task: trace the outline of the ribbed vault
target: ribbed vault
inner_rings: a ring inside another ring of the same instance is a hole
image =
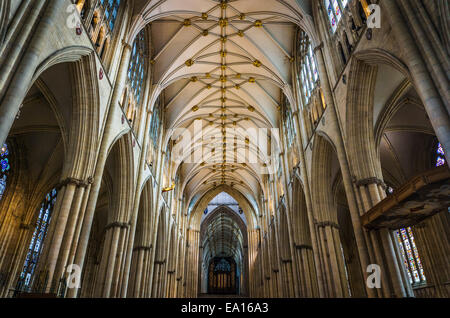
[[[268,131],[258,131],[259,127],[269,129],[278,127],[281,96],[285,94],[293,102],[292,77],[295,32],[298,25],[307,30],[305,10],[310,8],[309,1],[281,0],[231,0],[227,1],[207,0],[165,0],[157,1],[138,2],[131,39],[145,24],[151,24],[152,51],[149,62],[153,65],[153,76],[154,88],[151,101],[155,101],[159,96],[163,97],[166,117],[165,127],[171,130],[165,135],[165,141],[175,140],[176,145],[173,152],[177,157],[179,166],[173,171],[181,176],[183,190],[189,202],[196,194],[202,194],[219,185],[230,185],[247,196],[257,197],[263,194],[261,183],[264,174],[271,173],[277,164],[273,158],[277,158],[278,137]],[[192,158],[193,150],[202,152],[201,158]],[[250,129],[259,134],[257,139],[248,134]],[[266,151],[265,146],[273,151]]]
[[[244,233],[246,234],[245,224],[233,215],[236,212],[225,206],[219,206],[207,216],[203,222],[201,229],[201,246],[203,249],[203,257],[202,259],[205,264],[209,264],[210,260],[215,257],[230,257],[234,258],[237,264],[241,263],[243,258],[244,245]]]

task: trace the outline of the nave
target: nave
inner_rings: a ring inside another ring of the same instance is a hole
[[[449,298],[450,294],[450,174],[449,63],[450,41],[448,25],[449,8],[445,0],[72,0],[0,0],[0,279],[0,297],[97,298]]]

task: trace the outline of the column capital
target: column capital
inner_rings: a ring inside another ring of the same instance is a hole
[[[311,245],[303,244],[294,244],[295,248],[299,250],[305,249],[308,250],[312,250],[312,246]]]
[[[61,188],[62,187],[70,184],[85,188],[89,186],[89,185],[93,183],[93,178],[91,177],[88,178],[88,180],[82,180],[70,177],[69,177],[65,179],[58,184],[57,188]]]
[[[145,246],[143,245],[137,246],[133,248],[133,251],[142,251],[140,250],[146,251],[150,251],[152,249],[152,245],[150,244],[149,246]]]
[[[128,228],[130,224],[125,222],[121,222],[115,221],[117,222],[113,222],[107,225],[105,228],[107,230],[111,228],[117,227],[124,228]]]
[[[385,188],[386,186],[386,185],[383,180],[379,179],[376,177],[369,177],[371,178],[359,179],[361,180],[356,180],[355,183],[358,186],[364,186],[372,184],[375,184],[380,185]]]
[[[131,45],[127,42],[123,40],[122,41],[122,45],[123,45],[125,49],[129,49],[131,52],[132,48]]]
[[[338,229],[340,229],[340,227],[337,223],[330,221],[325,221],[323,222],[315,222],[318,227],[328,227],[326,226],[332,227]]]

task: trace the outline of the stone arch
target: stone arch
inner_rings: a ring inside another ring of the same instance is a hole
[[[135,297],[139,298],[144,297],[149,297],[149,285],[151,270],[151,254],[153,251],[153,226],[155,222],[155,216],[153,212],[153,188],[151,180],[147,180],[142,189],[139,205],[135,236],[133,246],[130,275],[130,280],[128,292],[128,297]]]
[[[361,271],[361,267],[351,218],[341,172],[339,171],[333,180],[332,189],[333,200],[336,208],[337,222],[339,228],[339,232],[343,255],[346,275],[348,284],[349,293],[351,297],[366,297],[366,294],[364,286],[364,277]]]
[[[381,170],[375,144],[374,121],[374,98],[377,80],[378,65],[387,65],[393,68],[403,75],[406,79],[410,79],[410,75],[408,70],[404,63],[390,53],[380,49],[373,49],[359,52],[355,54],[350,67],[349,80],[347,92],[347,109],[346,114],[348,143],[349,147],[349,153],[354,154],[350,159],[354,168],[354,172],[357,179],[372,177],[382,178],[381,174]]]
[[[317,238],[319,245],[319,251],[321,262],[320,266],[326,283],[325,292],[327,297],[349,297],[348,283],[345,273],[345,265],[341,250],[340,229],[338,222],[335,203],[333,198],[331,185],[335,175],[341,171],[334,146],[323,136],[319,135],[315,137],[312,157],[311,186],[313,212]]]
[[[17,215],[17,228],[8,234],[16,237],[15,243],[16,257],[6,266],[10,266],[7,287],[13,287],[18,276],[18,271],[23,264],[31,236],[38,217],[40,204],[47,193],[54,188],[58,190],[58,199],[51,217],[55,219],[50,225],[46,239],[57,243],[52,249],[57,250],[62,241],[52,239],[59,216],[60,205],[66,194],[65,189],[75,187],[76,197],[82,196],[93,169],[93,161],[95,153],[90,154],[89,149],[83,146],[83,141],[88,142],[89,138],[96,139],[95,135],[90,135],[92,127],[91,122],[98,122],[95,112],[87,108],[88,101],[95,105],[96,96],[95,83],[90,91],[86,89],[77,99],[72,88],[80,86],[81,81],[90,73],[93,65],[86,61],[93,56],[80,57],[87,52],[83,49],[75,50],[66,49],[51,56],[39,66],[24,98],[22,108],[11,128],[8,141],[12,143],[17,154],[16,168],[21,170],[15,182],[10,184],[21,191],[13,190],[15,203],[10,204],[11,209],[4,210],[6,214],[17,214],[19,205],[22,215]],[[48,253],[48,249],[42,251],[39,267],[44,267]],[[77,159],[79,172],[70,171]],[[77,125],[86,130],[84,135],[77,132]],[[60,270],[51,264],[50,275],[53,275],[53,270]],[[62,215],[62,224],[68,220],[68,216]],[[80,144],[78,150],[74,149],[76,143]],[[84,121],[84,126],[79,124],[78,120]],[[10,247],[5,246],[5,251],[9,249]],[[55,76],[59,81],[54,81]],[[91,136],[83,139],[87,135]]]
[[[81,295],[88,297],[116,297],[121,294],[120,287],[124,278],[115,275],[122,267],[125,261],[125,254],[122,248],[130,229],[130,211],[132,210],[134,177],[133,168],[132,136],[128,134],[123,136],[114,143],[108,154],[102,176],[102,181],[97,200],[89,235],[96,243],[89,246],[86,252],[86,260],[83,271],[83,279],[90,283],[82,286]]]
[[[236,292],[241,295],[247,295],[249,282],[249,269],[248,246],[249,245],[248,238],[248,230],[247,226],[241,218],[232,210],[226,206],[218,206],[205,217],[202,221],[200,231],[200,244],[198,273],[199,281],[198,279],[199,289],[202,293],[207,291],[206,285],[200,283],[208,281],[206,280],[207,274],[211,257],[215,257],[217,255],[211,255],[208,259],[203,244],[208,226],[220,215],[224,215],[237,224],[242,235],[241,250],[241,258],[237,257],[235,261],[240,270],[240,283]]]
[[[247,222],[248,229],[253,228],[258,224],[256,221],[256,212],[253,207],[253,206],[243,194],[239,191],[234,189],[226,185],[222,185],[215,188],[209,190],[203,194],[200,200],[198,200],[191,212],[189,222],[191,227],[199,230],[200,228],[201,215],[210,201],[218,194],[222,192],[226,192],[236,200],[243,209]]]

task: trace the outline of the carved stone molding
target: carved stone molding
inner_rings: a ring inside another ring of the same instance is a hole
[[[113,222],[109,224],[104,228],[107,230],[111,228],[118,227],[123,228],[127,228],[131,225],[129,223],[123,222]]]
[[[70,177],[62,181],[58,184],[57,188],[61,188],[62,187],[70,184],[75,185],[78,187],[83,187],[85,188],[89,186],[93,181],[92,177],[88,178],[88,180],[82,180],[74,178],[70,178]]]
[[[299,250],[306,249],[308,250],[312,250],[312,246],[310,245],[302,244],[298,244],[300,245],[295,244],[295,248]]]
[[[146,251],[150,251],[152,249],[152,245],[148,246],[137,246],[133,248],[133,251],[142,251],[140,250]]]
[[[332,227],[338,229],[340,229],[340,227],[337,223],[329,221],[326,221],[322,222],[316,222],[316,225],[319,227],[328,227],[326,226]]]
[[[385,188],[386,186],[386,184],[381,180],[375,177],[371,177],[364,179],[358,180],[354,183],[358,186],[364,186],[372,184],[375,184],[380,185]]]

